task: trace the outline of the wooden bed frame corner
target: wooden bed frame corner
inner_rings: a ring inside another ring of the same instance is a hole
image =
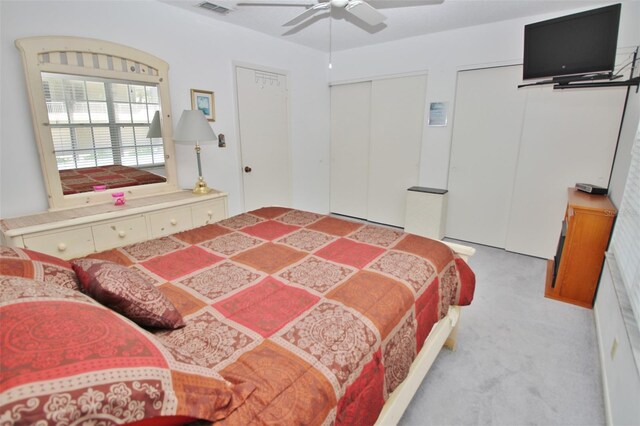
[[[434,325],[423,346],[413,362],[406,379],[390,394],[375,424],[377,426],[390,426],[398,423],[443,346],[451,350],[455,350],[457,334],[460,321],[460,306],[451,306],[446,316]],[[474,248],[454,243],[443,242],[453,249],[458,255],[466,261],[476,253]]]

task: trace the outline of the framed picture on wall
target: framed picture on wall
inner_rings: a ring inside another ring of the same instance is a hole
[[[215,121],[215,102],[214,93],[211,91],[207,91],[195,89],[191,89],[191,105],[192,109],[196,109],[202,111],[208,121]]]

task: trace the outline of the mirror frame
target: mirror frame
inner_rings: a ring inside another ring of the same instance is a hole
[[[178,191],[174,144],[172,136],[171,112],[168,77],[168,63],[150,54],[131,47],[96,39],[62,36],[18,38],[15,43],[22,55],[32,119],[50,210],[56,210],[106,202],[111,201],[111,192],[125,192],[126,196],[131,198]],[[126,187],[103,191],[64,195],[56,160],[43,87],[42,72],[87,76],[136,82],[157,84],[160,98],[161,119],[165,161],[166,182]],[[83,61],[77,61],[81,54]]]

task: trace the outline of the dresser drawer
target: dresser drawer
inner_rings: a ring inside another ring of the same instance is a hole
[[[209,202],[196,205],[192,207],[192,218],[194,227],[198,227],[217,222],[226,218],[225,200],[221,198]]]
[[[61,258],[68,259],[84,255],[95,251],[93,236],[91,227],[84,227],[80,228],[72,229],[46,234],[38,234],[30,236],[25,236],[23,239],[25,247],[32,250],[41,252]]]
[[[188,205],[184,207],[171,209],[149,215],[149,220],[151,232],[150,238],[155,238],[168,235],[190,229],[194,226],[193,225],[191,214],[191,209]]]
[[[95,247],[97,251],[101,251],[142,241],[148,239],[145,217],[141,216],[137,216],[117,221],[96,225],[92,227],[95,241]]]

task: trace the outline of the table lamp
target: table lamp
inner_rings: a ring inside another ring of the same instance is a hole
[[[186,144],[190,144],[195,143],[195,149],[197,157],[198,171],[199,177],[192,192],[198,194],[208,194],[211,190],[203,179],[200,155],[200,143],[211,142],[217,138],[205,116],[201,110],[184,110],[180,118],[174,133],[173,138],[177,143]]]

